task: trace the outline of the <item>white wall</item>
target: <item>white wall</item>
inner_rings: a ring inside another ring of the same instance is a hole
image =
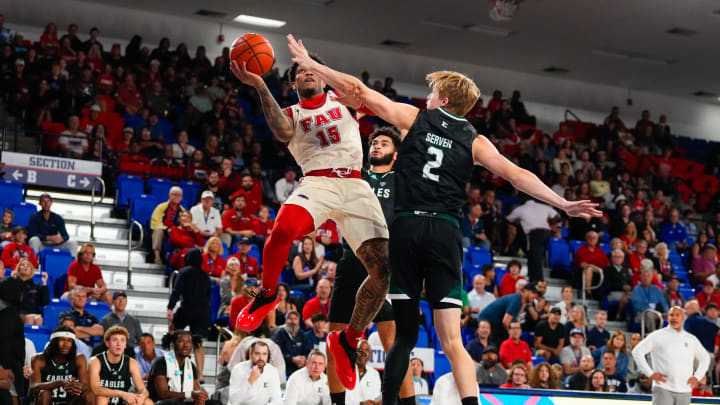
[[[395,88],[402,94],[419,97],[425,97],[424,75],[428,72],[439,69],[459,70],[474,78],[487,100],[494,89],[499,89],[508,95],[515,89],[520,89],[530,112],[538,117],[541,128],[551,132],[556,128],[566,108],[570,108],[585,121],[600,122],[612,105],[620,105],[622,117],[628,125],[633,125],[643,109],[649,109],[654,119],[661,113],[666,113],[674,133],[694,137],[720,141],[720,106],[688,99],[637,91],[632,94],[633,106],[625,106],[627,92],[626,88],[567,80],[545,75],[537,75],[399,53],[401,52],[367,48],[306,37],[305,42],[309,49],[319,54],[333,67],[357,75],[367,69],[374,78],[395,77]],[[210,56],[219,54],[223,46],[229,46],[235,37],[247,32],[255,32],[266,36],[274,46],[278,68],[285,69],[290,61],[283,31],[268,31],[224,25],[223,32],[226,39],[221,45],[215,41],[219,31],[218,24],[209,20],[187,18],[73,0],[0,0],[0,8],[6,15],[6,26],[23,31],[28,38],[38,39],[46,22],[54,21],[58,26],[60,33],[64,33],[68,24],[72,21],[80,26],[81,38],[85,38],[90,27],[99,26],[104,44],[119,42],[124,46],[133,34],[141,33],[147,46],[153,49],[163,36],[169,37],[173,48],[178,42],[185,42],[193,54],[197,45],[205,45]]]

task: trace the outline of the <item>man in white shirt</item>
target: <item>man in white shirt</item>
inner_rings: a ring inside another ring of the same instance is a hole
[[[459,393],[456,386],[452,372],[448,372],[442,376],[436,381],[430,405],[462,405]]]
[[[495,301],[495,296],[485,290],[485,277],[481,274],[477,274],[473,279],[473,289],[468,294],[468,299],[470,303],[471,313],[472,319],[476,321],[479,313],[488,305],[494,301]]]
[[[283,178],[278,180],[275,184],[275,193],[277,198],[281,204],[285,202],[290,195],[297,189],[299,184],[296,178],[297,174],[291,166],[287,167]]]
[[[672,404],[676,405],[689,404],[692,390],[704,376],[709,367],[710,357],[707,352],[697,338],[683,329],[684,313],[680,307],[674,306],[669,310],[668,319],[669,325],[652,333],[635,346],[632,352],[633,358],[640,373],[647,375],[653,382],[652,394],[653,398],[653,404]],[[652,367],[647,363],[646,354],[651,354]],[[698,364],[697,368],[693,368],[696,360]]]
[[[190,209],[193,224],[197,226],[202,236],[206,239],[215,236],[219,236],[222,232],[222,218],[220,212],[213,206],[214,200],[214,193],[209,190],[204,190],[201,195],[201,201]]]
[[[87,135],[79,130],[80,121],[77,115],[71,115],[68,121],[68,129],[62,132],[58,140],[61,152],[69,157],[80,158],[80,156],[88,150],[88,144]]]
[[[527,253],[528,265],[528,279],[535,282],[544,280],[543,271],[543,264],[545,261],[546,247],[549,241],[550,233],[550,224],[560,218],[556,210],[550,206],[539,202],[531,198],[523,204],[515,208],[506,219],[510,223],[519,222],[527,238],[529,246]],[[515,234],[513,227],[509,225],[508,234],[508,241],[506,246],[510,246]]]
[[[250,405],[261,404],[282,405],[280,383],[277,371],[269,362],[269,349],[266,343],[259,341],[255,341],[250,348],[250,359],[237,364],[232,368],[230,380],[230,388],[228,405]]]
[[[308,355],[305,367],[294,372],[287,381],[284,405],[330,405],[330,395],[327,377],[324,373],[326,366],[326,359],[324,354],[317,350],[312,350]]]
[[[362,340],[358,346],[357,351],[358,355],[356,361],[357,382],[354,389],[346,391],[346,396],[345,405],[381,405],[381,381],[379,373],[372,367],[366,367],[371,355],[371,347],[368,341]]]

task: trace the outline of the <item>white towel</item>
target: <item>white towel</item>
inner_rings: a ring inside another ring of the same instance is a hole
[[[192,362],[189,357],[185,359],[182,373],[184,381],[181,380],[181,373],[179,365],[173,350],[167,352],[164,356],[166,363],[169,390],[173,392],[183,392],[186,399],[190,399],[194,386],[192,366]]]

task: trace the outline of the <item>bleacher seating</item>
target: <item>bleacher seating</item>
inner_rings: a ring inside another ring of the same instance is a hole
[[[487,264],[492,264],[492,254],[488,250],[478,246],[472,246],[467,249],[467,254],[470,264],[477,265],[481,266]]]
[[[87,301],[85,308],[86,311],[92,314],[99,320],[103,318],[106,315],[112,311],[109,305],[103,302],[91,301]]]
[[[23,192],[23,185],[16,181],[4,179],[0,181],[0,195],[2,195],[2,201],[0,202],[0,206],[8,207],[21,202],[24,201]]]
[[[71,303],[67,300],[57,298],[53,298],[48,305],[43,308],[43,320],[44,326],[51,330],[57,326],[58,321],[58,317],[61,312],[67,309],[71,308]]]
[[[427,331],[423,325],[419,325],[418,330],[418,337],[416,345],[416,347],[426,348],[429,347],[429,336],[427,332]]]
[[[39,260],[42,270],[48,273],[52,285],[55,286],[56,282],[66,276],[69,266],[74,259],[71,253],[65,249],[53,248],[46,248],[41,251],[39,255]],[[56,290],[53,286],[52,290]]]
[[[128,208],[131,200],[136,198],[144,193],[144,183],[142,178],[138,176],[128,175],[119,175],[116,182],[117,195],[116,200],[116,204],[118,209],[124,210]]]
[[[144,227],[149,228],[150,219],[154,210],[161,201],[150,195],[142,194],[134,197],[131,201],[131,212],[130,216],[131,220],[136,220],[141,223]]]
[[[187,209],[189,209],[196,204],[197,197],[202,187],[199,183],[194,182],[190,181],[182,181],[177,184],[183,191],[183,199],[181,204]]]
[[[35,325],[25,325],[24,328],[25,337],[34,343],[36,352],[42,352],[50,337],[51,330],[43,326]]]
[[[163,178],[159,178],[151,177],[147,183],[149,191],[150,189],[149,195],[155,198],[160,201],[166,201],[168,198],[170,188],[173,186],[173,181]]]
[[[37,206],[31,203],[22,201],[14,204],[8,207],[8,208],[12,210],[15,215],[14,225],[21,225],[27,227],[31,215],[38,211]]]
[[[551,238],[548,244],[548,255],[549,267],[553,270],[559,270],[570,271],[571,267],[570,248],[568,243],[563,238]]]

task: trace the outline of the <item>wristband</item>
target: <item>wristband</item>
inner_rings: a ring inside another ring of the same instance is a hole
[[[187,393],[186,391],[185,395],[185,399],[187,400],[191,400],[192,398],[192,393]]]

